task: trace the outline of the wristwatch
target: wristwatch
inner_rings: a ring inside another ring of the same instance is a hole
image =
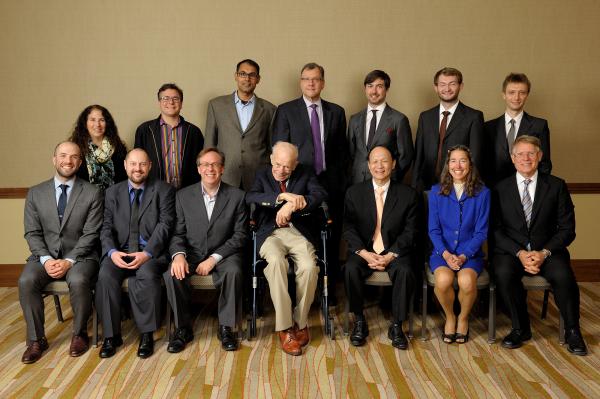
[[[544,259],[545,259],[551,256],[551,254],[552,254],[550,250],[546,249],[542,249],[542,251],[541,251],[544,255]]]

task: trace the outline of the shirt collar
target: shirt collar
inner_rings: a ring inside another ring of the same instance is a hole
[[[235,92],[234,90],[234,103],[237,104],[241,102],[242,100],[240,99],[236,90]],[[246,102],[247,103],[242,105],[245,105],[254,104],[256,96],[253,94],[251,98]]]
[[[450,112],[450,116],[452,116],[455,114],[456,110],[457,107],[460,102],[456,102],[452,107],[446,110],[442,104],[440,102],[439,109],[439,114],[442,116],[444,111],[448,111]]]
[[[518,185],[522,184],[525,179],[526,181],[527,178],[523,176],[518,172],[516,172],[516,176],[517,182]],[[528,179],[531,180],[531,183],[529,184],[536,182],[538,176],[538,172],[537,169],[533,176]]]
[[[311,108],[309,107],[313,104],[317,104],[319,109],[320,107],[322,110],[322,102],[320,98],[317,101],[313,102],[307,98],[303,95],[303,97],[302,97],[305,103],[307,108]]]
[[[385,102],[381,104],[380,104],[375,107],[373,107],[369,104],[368,103],[367,110],[368,113],[372,111],[372,110],[376,110],[380,113],[377,115],[382,115],[382,114],[386,107],[386,103]]]
[[[59,185],[65,184],[70,188],[72,188],[75,182],[76,178],[75,174],[73,177],[65,182],[60,181],[57,177],[58,176],[54,176],[54,183],[55,189],[57,189],[61,186]]]
[[[391,179],[386,182],[383,186],[378,186],[374,179],[372,179],[373,188],[375,191],[378,187],[382,187],[384,189],[384,193],[386,193],[388,190],[390,185]]]
[[[178,121],[178,122],[176,126],[172,126],[172,128],[176,128],[180,126],[183,122],[184,120],[182,116],[180,115],[179,114]],[[167,124],[162,117],[162,115],[161,114],[160,119],[159,123],[161,127],[162,126],[167,125]]]
[[[214,196],[211,197],[210,195],[205,189],[202,183],[200,183],[201,187],[202,195],[205,196],[209,197],[209,199],[211,199],[216,198],[220,189],[220,183],[214,195]]]
[[[130,180],[128,179],[128,191],[130,194],[133,188],[134,190],[134,188]],[[140,189],[144,190],[145,188],[145,182],[141,185]]]
[[[509,114],[505,112],[505,124],[508,125],[511,119],[514,119],[517,125],[520,124],[521,121],[523,117],[524,113],[522,110],[516,117],[511,117]]]

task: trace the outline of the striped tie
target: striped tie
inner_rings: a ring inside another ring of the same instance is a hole
[[[531,182],[531,180],[529,179],[525,179],[523,183],[524,183],[524,189],[522,201],[523,209],[527,225],[529,227],[530,225],[532,213],[532,200],[529,192],[528,187]]]

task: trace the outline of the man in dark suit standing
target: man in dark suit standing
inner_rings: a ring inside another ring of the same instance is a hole
[[[539,164],[539,171],[545,174],[550,174],[552,167],[550,156],[550,134],[547,121],[530,115],[523,110],[531,88],[531,83],[524,73],[510,73],[505,79],[502,86],[502,96],[506,103],[505,114],[495,119],[486,122],[484,126],[486,141],[485,161],[483,175],[486,184],[490,187],[507,177],[514,175],[515,171],[511,157],[511,149],[517,136],[527,135],[537,137],[541,144],[542,158]]]
[[[75,176],[81,164],[81,153],[76,143],[64,142],[57,145],[54,152],[53,161],[56,172],[54,178],[32,187],[28,192],[25,204],[24,221],[25,238],[29,246],[31,254],[18,281],[20,301],[27,327],[27,348],[22,357],[22,363],[35,363],[49,346],[44,329],[44,304],[41,290],[49,283],[56,279],[65,279],[69,285],[70,299],[73,312],[73,333],[69,352],[70,356],[80,356],[88,350],[87,322],[92,309],[92,297],[91,293],[98,269],[98,254],[96,248],[102,220],[102,194],[97,187]]]
[[[372,179],[368,165],[368,155],[370,150],[378,146],[384,146],[391,152],[396,165],[393,175],[395,181],[401,182],[412,163],[414,151],[411,129],[408,118],[400,112],[390,107],[386,102],[386,95],[391,83],[390,75],[380,70],[373,70],[367,74],[364,80],[365,93],[368,101],[367,108],[353,115],[350,119],[348,131],[349,153],[352,160],[352,184]]]
[[[160,277],[168,262],[167,245],[174,223],[174,188],[162,181],[148,179],[152,165],[146,152],[140,149],[133,149],[127,155],[124,162],[128,180],[116,184],[108,188],[105,195],[104,221],[101,232],[102,251],[103,257],[96,287],[96,306],[103,325],[104,342],[99,354],[101,358],[108,358],[114,355],[118,346],[122,345],[121,326],[121,286],[124,279],[128,278],[128,290],[133,316],[141,336],[137,355],[141,358],[147,358],[153,354],[154,347],[153,334],[160,326],[161,288]]]
[[[333,222],[332,236],[328,243],[330,286],[334,288],[339,270],[339,248],[344,195],[347,183],[349,157],[346,136],[346,122],[344,109],[336,104],[323,100],[320,95],[325,86],[324,73],[324,68],[316,63],[308,63],[301,68],[300,86],[302,93],[302,97],[280,105],[277,109],[273,126],[273,134],[272,143],[283,141],[290,142],[298,147],[298,160],[300,164],[313,169],[321,185],[327,190],[329,206]],[[335,289],[330,289],[330,303],[335,304]]]
[[[350,303],[350,310],[355,316],[355,324],[349,340],[355,346],[363,346],[369,333],[367,322],[363,313],[363,282],[375,271],[387,271],[392,282],[392,311],[393,319],[388,331],[393,346],[400,349],[408,349],[408,341],[402,330],[402,321],[407,319],[410,310],[408,305],[416,283],[413,257],[417,232],[418,208],[418,196],[415,190],[390,179],[396,163],[387,147],[376,147],[369,153],[369,168],[372,178],[349,188],[346,194],[343,237],[348,242],[348,259],[344,269],[346,294]]]
[[[565,182],[557,177],[540,172],[537,167],[543,157],[539,138],[523,135],[515,140],[512,149],[512,159],[517,173],[498,183],[493,192],[492,202],[493,250],[492,264],[499,293],[508,309],[512,322],[511,332],[502,340],[502,346],[511,349],[517,348],[531,338],[530,320],[527,309],[526,292],[521,282],[522,276],[541,275],[551,284],[557,306],[565,322],[565,335],[569,352],[578,355],[587,355],[587,349],[579,328],[579,289],[570,262],[570,256],[567,247],[575,238],[575,222],[574,207]]]
[[[173,83],[165,83],[159,89],[157,95],[161,113],[157,119],[144,122],[136,130],[134,148],[140,148],[145,150],[153,165],[149,179],[162,180],[170,184],[177,189],[185,187],[199,181],[199,177],[196,172],[195,161],[197,155],[204,145],[204,139],[199,128],[185,120],[180,114],[183,102],[183,91]]]
[[[316,264],[315,241],[311,233],[312,225],[309,219],[301,214],[313,211],[326,199],[327,194],[318,182],[311,169],[298,164],[298,151],[295,145],[285,142],[278,142],[273,147],[271,158],[272,167],[259,171],[251,191],[247,195],[247,203],[257,205],[257,246],[260,256],[268,262],[264,271],[269,287],[276,314],[275,330],[278,331],[283,351],[291,355],[301,355],[303,346],[308,344],[310,338],[307,323],[308,313],[314,297],[319,270]],[[296,307],[292,310],[292,303],[288,290],[287,272],[289,266],[287,256],[293,259],[294,263],[296,290]]]
[[[242,252],[247,239],[246,223],[247,217],[243,191],[229,185],[221,180],[225,169],[225,155],[216,148],[208,147],[200,152],[197,158],[197,167],[202,182],[178,191],[176,199],[177,220],[174,234],[170,244],[171,266],[164,276],[169,301],[174,311],[176,330],[167,347],[169,353],[180,353],[193,338],[191,310],[191,289],[189,277],[195,274],[202,276],[212,275],[213,283],[220,291],[218,303],[219,328],[217,334],[225,351],[237,350],[238,344],[233,329],[242,316],[241,304],[242,296]]]
[[[431,186],[439,181],[439,177],[445,161],[447,150],[453,146],[461,144],[469,147],[475,164],[481,170],[483,159],[484,142],[483,129],[483,112],[469,107],[459,101],[459,94],[463,87],[462,73],[454,68],[445,67],[437,72],[434,77],[434,89],[440,100],[440,104],[420,114],[415,144],[415,162],[412,175],[412,185],[419,190],[430,190]]]
[[[206,147],[216,147],[224,153],[228,161],[228,165],[223,174],[223,181],[235,187],[248,191],[253,183],[256,171],[260,168],[268,165],[271,146],[271,125],[275,111],[275,106],[269,102],[256,96],[254,92],[261,78],[259,65],[251,59],[246,59],[238,62],[235,74],[237,89],[233,94],[217,97],[209,101],[205,133]]]

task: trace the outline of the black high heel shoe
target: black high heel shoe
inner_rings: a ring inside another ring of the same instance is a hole
[[[447,344],[451,344],[454,342],[455,342],[457,334],[454,333],[450,334],[442,333],[441,338],[442,336],[442,341]]]
[[[456,333],[455,335],[455,339],[456,343],[461,344],[468,342],[469,338],[469,331],[468,329],[466,334]]]

